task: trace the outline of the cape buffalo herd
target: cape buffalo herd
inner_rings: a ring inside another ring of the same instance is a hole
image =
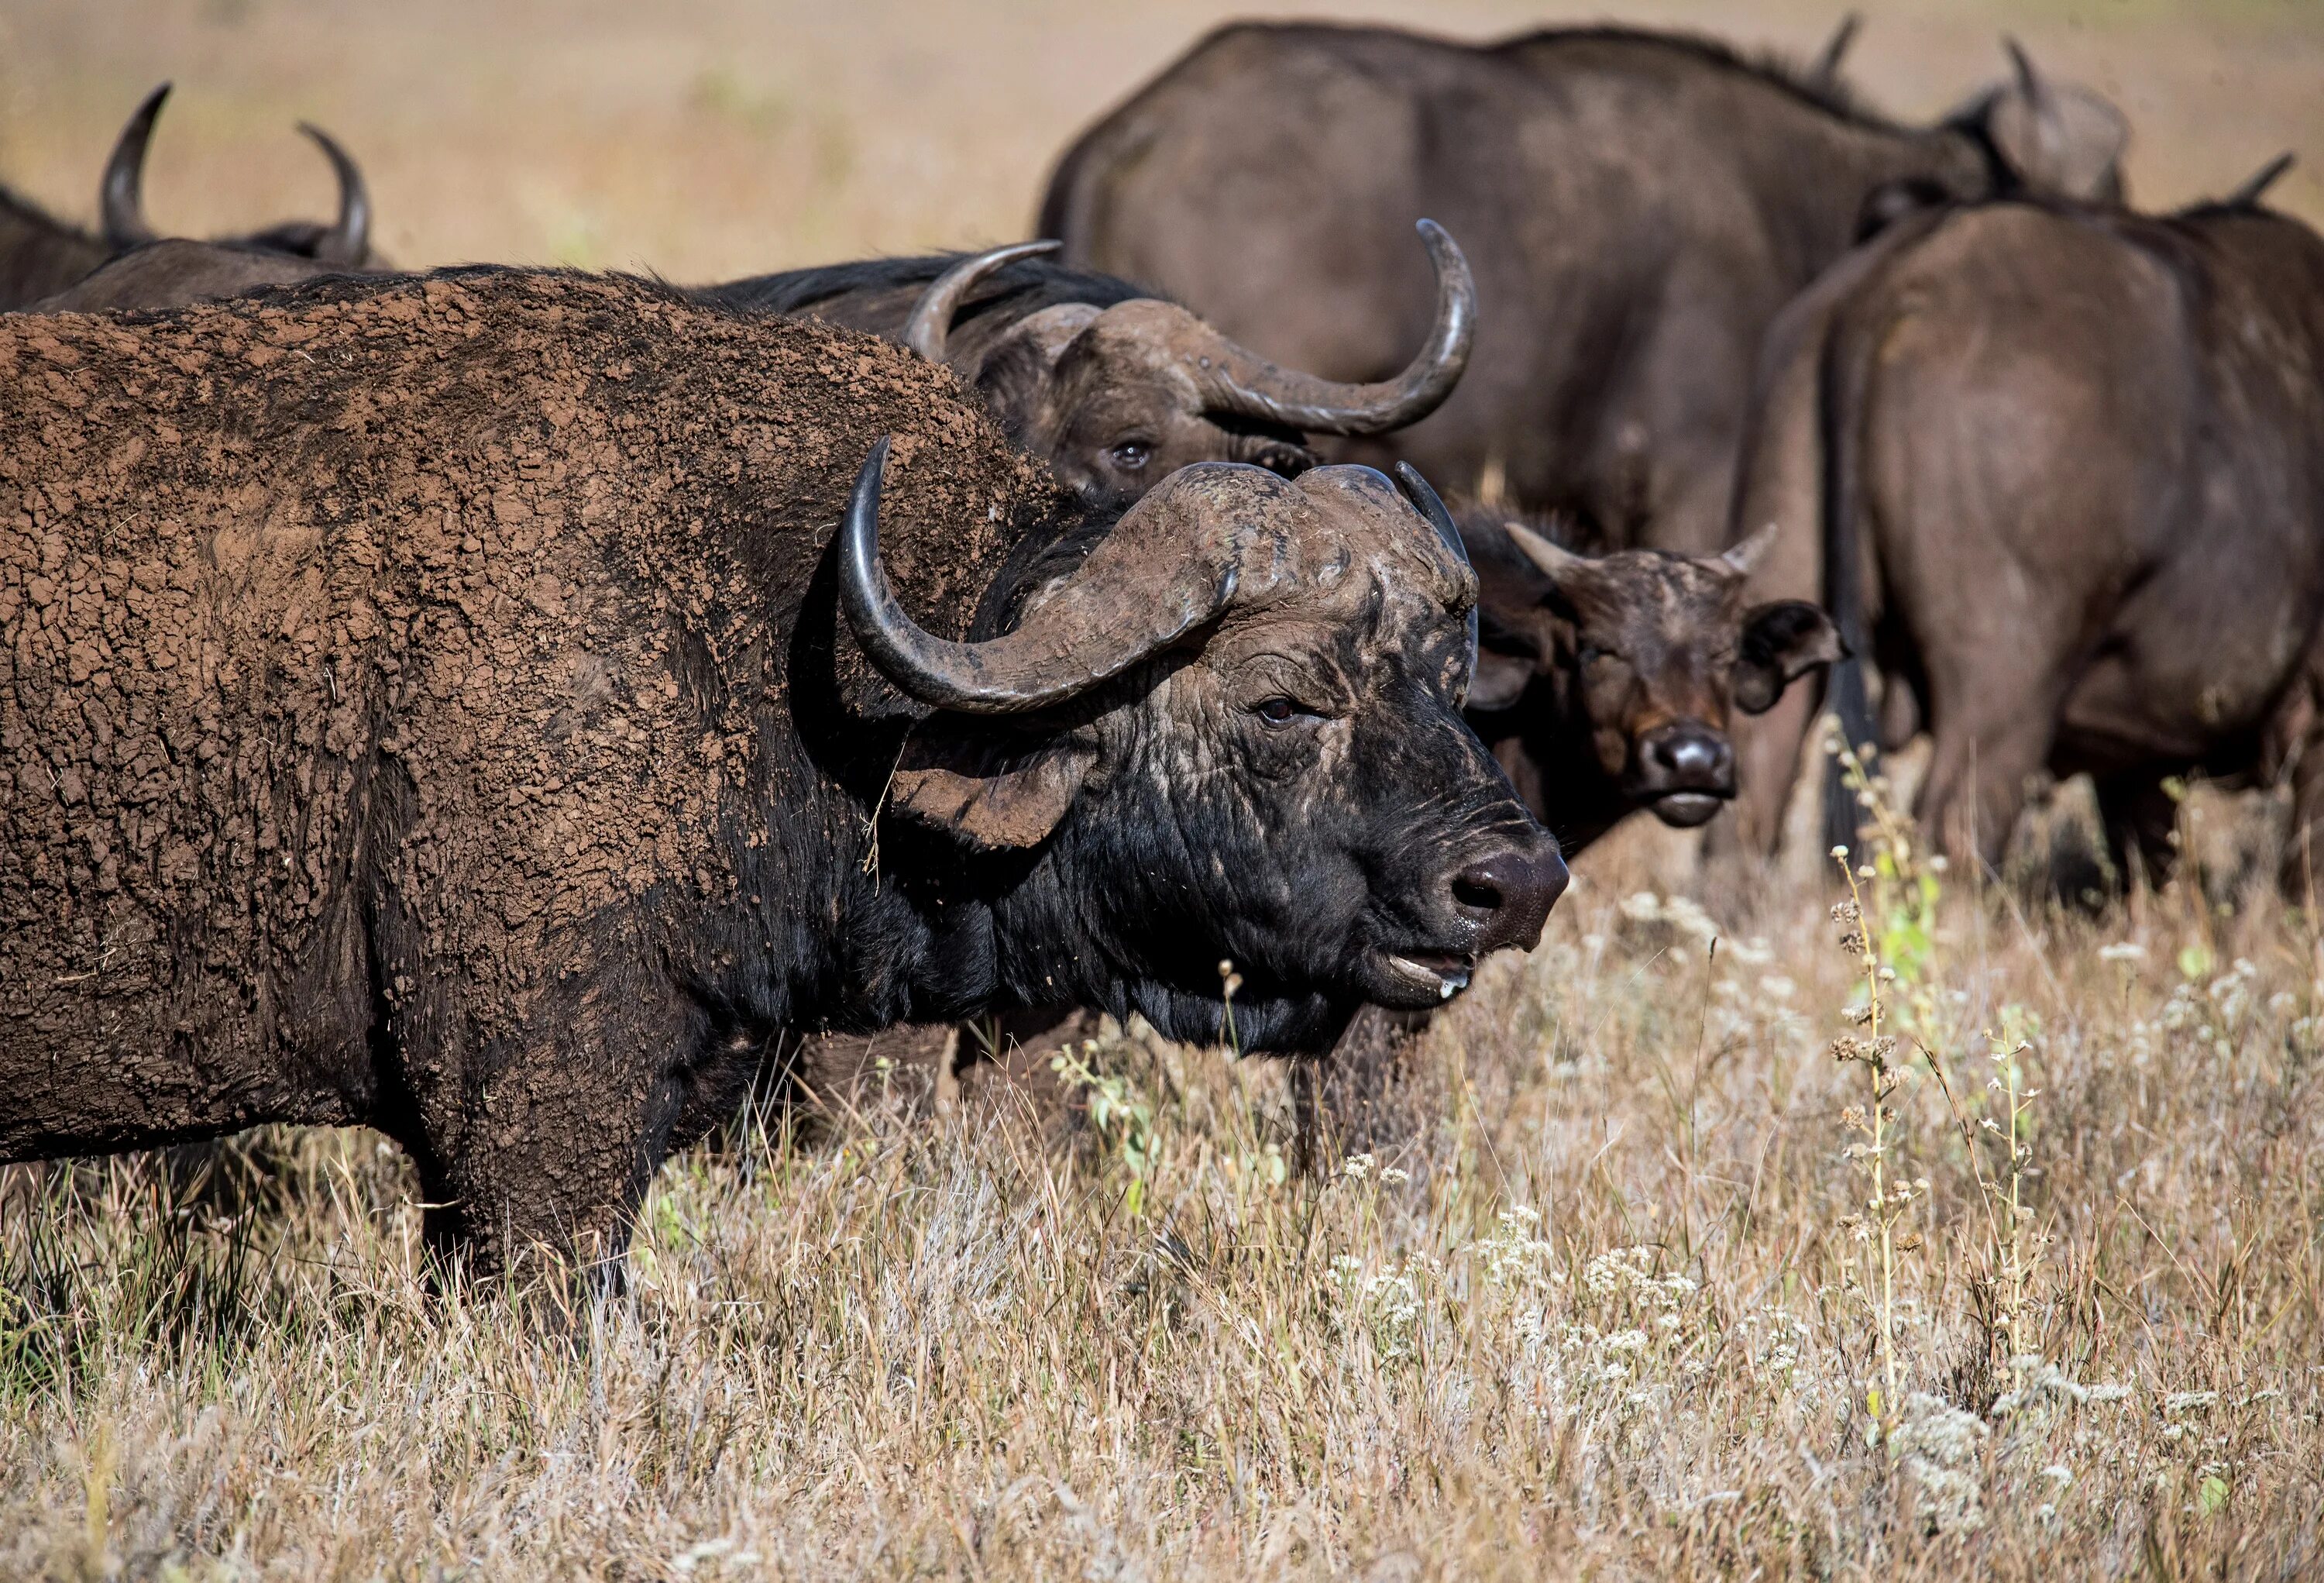
[[[2123,115],[2003,40],[2006,73],[1927,125],[1882,116],[1841,79],[1854,18],[1803,68],[1684,35],[1590,25],[1468,43],[1375,26],[1236,23],[1211,34],[1073,141],[1054,166],[1032,241],[752,275],[710,285],[488,264],[397,272],[373,250],[373,196],[350,157],[310,125],[340,184],[339,215],[211,241],[157,234],[141,189],[162,85],[136,109],[99,178],[94,231],[0,191],[0,1162],[177,1144],[266,1122],[375,1126],[417,1162],[432,1247],[495,1273],[537,1245],[617,1266],[633,1212],[665,1154],[713,1133],[779,1052],[974,1050],[955,1024],[1022,1036],[1137,1014],[1166,1037],[1322,1057],[1358,1017],[1425,1016],[1495,951],[1535,945],[1577,852],[1637,810],[1772,853],[1820,711],[1866,749],[1932,736],[1918,817],[1949,853],[1997,868],[2033,776],[2090,773],[2119,874],[2167,878],[2178,778],[2290,783],[2284,887],[2314,906],[2324,821],[2324,239],[2264,201],[2288,155],[2217,201],[2160,217],[2127,206]],[[1830,838],[1850,839],[1859,810],[1831,791]]]
[[[95,236],[54,218],[23,198],[0,185],[0,312],[23,309],[67,293],[105,265],[161,241],[144,213],[142,177],[152,127],[172,86],[164,82],[140,103],[121,134],[100,178],[101,231]],[[376,261],[370,246],[371,201],[360,169],[334,139],[315,125],[302,124],[300,129],[323,150],[340,188],[340,211],[332,223],[288,221],[216,245],[230,255],[309,263],[318,270],[360,267]],[[210,295],[282,278],[273,270],[263,270],[234,281]],[[91,297],[56,304],[62,308],[144,306]]]

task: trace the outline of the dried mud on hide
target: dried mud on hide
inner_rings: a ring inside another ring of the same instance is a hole
[[[798,788],[794,638],[822,636],[821,684],[861,714],[900,710],[835,622],[827,573],[816,617],[799,614],[857,466],[881,433],[898,434],[882,540],[899,595],[931,629],[956,636],[1026,514],[1055,506],[1050,489],[962,399],[951,376],[889,345],[812,324],[727,317],[624,279],[467,270],[386,284],[346,281],[165,316],[0,319],[0,1154],[35,1116],[78,1114],[88,1142],[136,1121],[188,1131],[264,1118],[353,1119],[370,1105],[366,1040],[379,1014],[438,1032],[440,1050],[471,1050],[521,1020],[558,977],[651,955],[651,938],[608,939],[590,922],[625,903],[624,929],[735,893],[737,851],[772,846],[803,865],[857,815],[825,784]],[[368,931],[391,929],[407,949],[382,971],[383,1009],[364,990]]]

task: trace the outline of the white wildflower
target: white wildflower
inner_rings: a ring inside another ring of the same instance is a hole
[[[1934,1531],[1950,1533],[1969,1532],[1982,1525],[1981,1486],[1976,1467],[1982,1442],[1989,1432],[1983,1421],[1923,1392],[1908,1395],[1900,1420],[1892,1433],[1891,1445],[1904,1471],[1917,1489],[1919,1509]]]

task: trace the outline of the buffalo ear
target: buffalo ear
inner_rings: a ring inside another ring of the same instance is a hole
[[[976,849],[993,851],[1030,847],[1046,838],[1064,818],[1095,761],[1095,751],[1063,740],[1011,736],[997,727],[962,727],[938,718],[922,723],[910,733],[887,792],[890,806],[903,818],[959,837]]]
[[[1517,656],[1480,647],[1464,708],[1471,711],[1494,711],[1515,706],[1536,673],[1536,664],[1533,658]]]
[[[1848,651],[1834,624],[1821,608],[1803,600],[1782,600],[1757,606],[1746,614],[1735,671],[1735,704],[1747,713],[1758,714],[1772,708],[1790,682],[1813,669],[1846,659]]]

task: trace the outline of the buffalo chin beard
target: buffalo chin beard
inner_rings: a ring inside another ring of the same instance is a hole
[[[1335,1045],[1364,996],[1316,990],[1248,989],[1238,991],[1232,999],[1231,1024],[1228,1004],[1216,990],[1198,994],[1152,980],[1127,985],[1127,1005],[1114,1009],[1118,1016],[1134,1009],[1167,1039],[1193,1044],[1229,1044],[1246,1054],[1322,1054]]]

